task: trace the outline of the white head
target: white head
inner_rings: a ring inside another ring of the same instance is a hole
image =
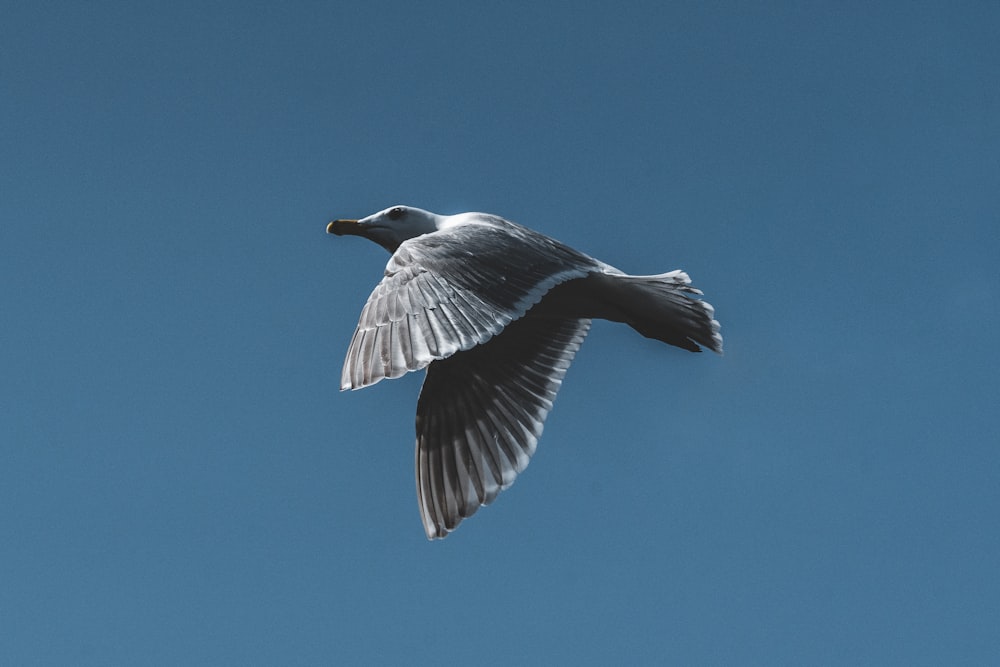
[[[393,206],[359,220],[347,219],[340,219],[329,222],[326,232],[337,235],[355,235],[362,236],[379,244],[390,252],[394,252],[403,241],[439,230],[447,217],[414,207],[404,206]]]

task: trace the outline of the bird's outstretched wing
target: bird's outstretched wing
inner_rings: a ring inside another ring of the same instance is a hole
[[[461,225],[411,239],[401,244],[388,262],[383,280],[377,285],[365,305],[349,347],[342,374],[341,389],[360,389],[386,378],[394,378],[487,341],[524,314],[554,286],[598,269],[598,262],[543,235],[496,217],[489,222]]]
[[[592,323],[587,319],[560,319],[528,315],[509,324],[504,331],[485,344],[429,364],[417,407],[416,474],[419,505],[425,530],[429,539],[442,537],[513,483],[515,478],[527,466],[563,378]]]

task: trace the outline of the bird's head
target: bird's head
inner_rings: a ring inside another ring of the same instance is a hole
[[[337,235],[356,235],[364,237],[377,243],[392,253],[406,240],[438,230],[445,217],[418,208],[406,206],[394,206],[359,220],[349,219],[340,219],[329,222],[326,232]]]

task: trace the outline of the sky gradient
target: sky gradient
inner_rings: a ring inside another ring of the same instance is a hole
[[[1000,324],[1000,7],[995,3],[538,3],[514,8],[492,3],[6,3],[0,44],[0,664],[74,665],[381,664],[994,664],[1000,661],[1000,430],[997,419]],[[328,219],[366,215],[398,202],[444,213],[477,210],[500,214],[635,274],[685,269],[717,310],[726,356],[686,354],[604,321],[596,323],[566,378],[533,462],[513,486],[444,541],[428,542],[419,521],[413,478],[413,419],[422,373],[346,394],[338,391],[341,366],[358,314],[389,256],[373,243],[324,234]]]

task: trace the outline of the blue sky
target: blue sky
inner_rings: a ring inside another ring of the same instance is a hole
[[[1000,661],[1000,458],[997,416],[1000,321],[1000,8],[994,3],[461,3],[6,3],[0,33],[0,654],[1,664],[720,664],[988,664]],[[361,307],[388,257],[374,244],[324,234],[329,218],[362,216],[398,202],[441,212],[489,211],[531,226],[634,274],[685,268],[714,304],[726,339],[726,356],[693,355],[649,341],[622,326],[598,322],[570,371],[531,466],[512,488],[441,543],[423,537],[413,483],[413,416],[421,379],[417,374],[354,393],[338,393],[341,361]]]

